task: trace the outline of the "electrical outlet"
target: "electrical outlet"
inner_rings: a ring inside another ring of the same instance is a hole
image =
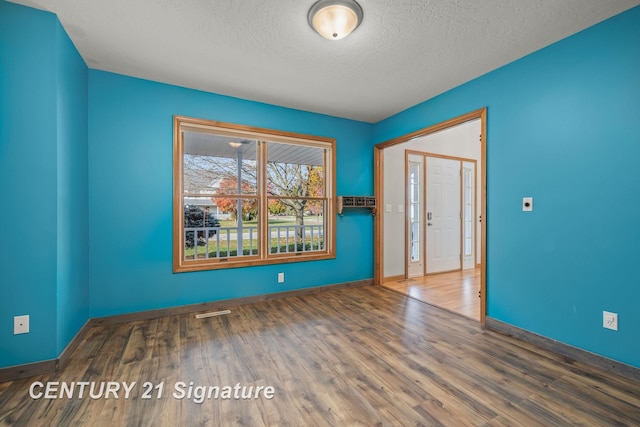
[[[22,315],[20,316],[15,316],[14,319],[14,334],[24,334],[29,333],[29,315]]]
[[[529,212],[533,210],[533,198],[531,197],[524,197],[522,201],[522,210],[526,212]]]
[[[610,329],[616,331],[618,330],[618,315],[619,314],[610,312],[604,311],[603,312],[603,327],[607,329]]]
[[[281,273],[278,273],[277,280],[278,278],[278,283],[284,283],[285,279],[284,277],[284,273],[283,272],[279,272]]]

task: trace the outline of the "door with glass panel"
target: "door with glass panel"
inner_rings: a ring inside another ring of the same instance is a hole
[[[408,253],[407,277],[415,277],[424,275],[424,243],[423,239],[424,231],[423,225],[424,225],[423,211],[424,207],[424,156],[409,154],[407,157],[407,201],[406,205],[407,215],[407,255]]]

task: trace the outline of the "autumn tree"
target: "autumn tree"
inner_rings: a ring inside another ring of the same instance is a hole
[[[322,167],[314,167],[310,172],[309,177],[311,197],[324,197],[324,180]],[[323,215],[324,211],[324,201],[310,201],[307,208],[312,214],[317,215]]]
[[[277,200],[270,200],[268,204],[268,209],[270,214],[274,215],[285,214],[288,208]]]
[[[236,221],[238,218],[238,197],[216,197],[212,199],[221,210],[226,213],[230,213]],[[238,181],[237,177],[233,176],[220,180],[216,193],[221,195],[238,194]],[[251,220],[257,216],[258,208],[256,198],[250,199],[242,199],[242,218],[244,219]],[[245,181],[243,181],[241,185],[242,189],[242,194],[255,194],[255,189],[252,185]]]
[[[306,197],[323,197],[323,184],[322,167],[316,166],[286,163],[281,163],[269,162],[267,166],[268,182],[268,190],[270,195],[279,197],[278,202],[290,210],[295,217],[296,225],[300,226],[304,225],[304,214],[309,201]],[[297,232],[298,241],[303,239],[303,234],[302,227],[298,227]]]

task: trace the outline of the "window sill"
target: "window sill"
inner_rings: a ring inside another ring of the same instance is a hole
[[[235,268],[291,263],[324,260],[336,258],[335,254],[328,253],[310,254],[301,254],[299,255],[275,255],[271,256],[267,259],[261,259],[254,257],[246,257],[240,260],[231,260],[223,261],[218,259],[214,260],[194,260],[192,261],[186,260],[181,263],[174,261],[173,273],[177,273]]]

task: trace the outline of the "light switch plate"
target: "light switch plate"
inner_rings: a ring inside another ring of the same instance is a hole
[[[522,210],[525,212],[529,212],[533,210],[533,198],[531,197],[524,197],[522,201]]]

